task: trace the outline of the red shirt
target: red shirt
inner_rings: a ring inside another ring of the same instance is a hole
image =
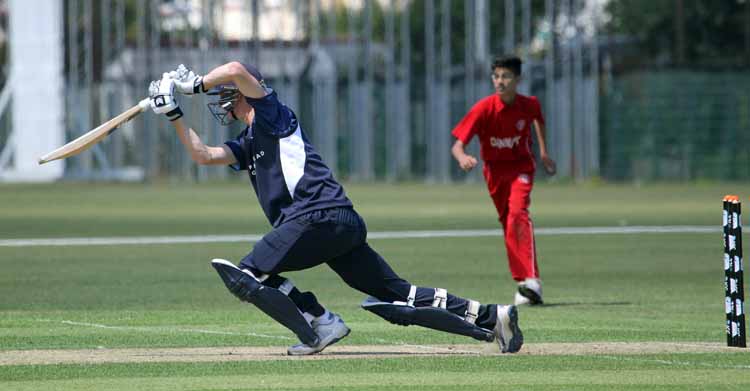
[[[497,93],[479,100],[452,131],[452,135],[466,145],[470,142],[475,134],[479,137],[481,159],[488,163],[502,162],[515,168],[519,171],[533,172],[535,168],[534,158],[531,148],[532,141],[531,132],[531,125],[534,120],[538,120],[540,124],[544,125],[544,120],[539,102],[535,96],[530,97],[518,94],[512,104],[505,104]]]

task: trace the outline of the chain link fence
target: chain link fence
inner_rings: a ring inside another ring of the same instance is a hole
[[[612,81],[602,94],[603,153],[602,172],[605,177],[617,180],[629,179],[650,180],[666,179],[677,180],[709,179],[714,180],[747,180],[750,176],[750,151],[744,147],[750,140],[750,90],[736,87],[750,85],[750,73],[735,71],[677,71],[641,70],[621,75]]]

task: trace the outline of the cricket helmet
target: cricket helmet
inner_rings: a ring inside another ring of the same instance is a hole
[[[222,124],[220,125],[228,126],[237,119],[233,111],[237,98],[241,96],[241,94],[238,88],[232,84],[224,84],[215,87],[206,92],[207,95],[212,96],[217,96],[218,100],[214,102],[209,102],[207,106],[212,115]]]
[[[212,115],[223,125],[227,126],[237,120],[234,112],[234,108],[238,98],[242,96],[238,88],[233,84],[223,84],[211,88],[206,94],[213,97],[218,97],[217,101],[208,103],[207,106]],[[243,63],[240,64],[266,89],[265,82],[261,73],[254,66]]]

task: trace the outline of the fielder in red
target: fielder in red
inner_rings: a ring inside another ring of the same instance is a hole
[[[451,151],[461,169],[468,172],[478,164],[477,159],[465,152],[465,147],[475,135],[480,139],[480,155],[484,163],[483,174],[503,228],[510,270],[513,278],[519,285],[515,297],[516,304],[543,304],[542,290],[535,248],[533,225],[528,211],[535,170],[535,164],[532,149],[531,126],[534,125],[539,145],[540,158],[547,173],[553,175],[556,170],[555,162],[548,156],[545,140],[545,124],[539,101],[533,96],[525,96],[516,92],[521,76],[522,61],[516,57],[500,57],[492,63],[492,80],[496,93],[478,101],[453,130],[452,134],[456,139]]]

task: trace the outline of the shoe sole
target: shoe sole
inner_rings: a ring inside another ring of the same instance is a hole
[[[543,300],[541,296],[535,291],[524,286],[519,286],[518,291],[521,295],[529,299],[529,304],[534,305],[538,305],[543,304]]]
[[[308,352],[304,352],[294,353],[293,351],[289,350],[287,352],[288,355],[293,356],[300,356],[311,355],[319,353],[325,349],[326,348],[338,342],[342,339],[346,337],[351,333],[351,328],[350,330],[347,326],[345,334],[332,340],[331,342],[325,345],[320,349],[318,350]]]
[[[501,329],[497,338],[502,353],[515,353],[519,351],[523,344],[523,335],[518,325],[518,313],[515,305],[509,306],[507,314],[508,318],[508,328],[512,335],[510,339],[506,344],[505,341],[503,329]]]
[[[346,333],[340,337],[336,338],[333,340],[328,344],[321,349],[321,351],[327,347],[332,345],[338,342],[342,339],[346,337],[351,333],[351,328],[350,330],[347,326]]]

